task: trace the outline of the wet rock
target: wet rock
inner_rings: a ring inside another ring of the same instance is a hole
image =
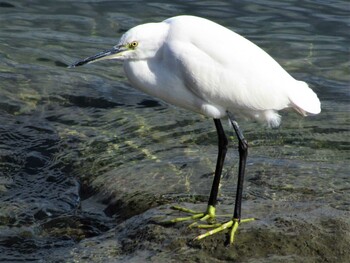
[[[188,223],[180,223],[170,226],[164,226],[157,223],[165,219],[169,216],[178,217],[180,213],[170,210],[168,206],[159,206],[139,215],[134,216],[125,221],[109,232],[102,239],[102,236],[82,241],[75,252],[76,258],[81,254],[86,254],[91,248],[91,241],[99,244],[93,247],[94,252],[92,256],[100,255],[101,259],[111,262],[256,262],[348,262],[350,255],[348,248],[350,244],[350,223],[345,212],[340,212],[331,208],[321,209],[317,208],[311,211],[307,211],[309,206],[305,206],[294,213],[289,215],[283,215],[282,212],[266,216],[266,206],[256,209],[257,214],[265,216],[255,221],[240,225],[234,245],[226,246],[226,234],[220,233],[199,241],[194,241],[193,238],[203,232],[203,230],[187,228]],[[200,210],[204,206],[185,203],[184,206]],[[246,203],[244,207],[249,208],[256,207],[256,203]],[[230,206],[224,205],[222,212],[230,211]],[[115,261],[111,260],[112,253],[115,257]],[[86,263],[93,259],[88,257]]]

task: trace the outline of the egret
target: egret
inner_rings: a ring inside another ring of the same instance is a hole
[[[280,125],[281,118],[277,111],[291,107],[303,116],[319,114],[321,110],[320,102],[317,96],[308,86],[305,82],[296,80],[290,75],[269,55],[256,45],[240,35],[214,22],[203,18],[192,16],[176,16],[157,23],[142,24],[128,30],[114,47],[74,63],[69,67],[74,67],[98,61],[115,59],[123,62],[124,71],[132,86],[150,95],[172,104],[206,116],[213,119],[216,127],[218,138],[218,155],[214,177],[206,211],[202,213],[179,207],[174,208],[192,214],[190,216],[169,220],[173,223],[188,220],[204,220],[215,228],[195,238],[200,239],[226,229],[230,230],[230,243],[233,243],[235,233],[239,224],[253,219],[241,219],[241,209],[243,185],[248,148],[248,144],[237,122],[236,116],[245,116],[265,123],[272,128]],[[234,130],[238,140],[239,163],[237,188],[233,216],[229,221],[221,224],[212,224],[215,220],[215,207],[217,203],[218,190],[225,157],[227,150],[228,141],[221,123],[222,118],[228,118]]]

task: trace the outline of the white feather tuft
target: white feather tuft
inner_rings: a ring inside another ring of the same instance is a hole
[[[289,89],[289,93],[288,95],[292,105],[291,105],[296,111],[305,116],[318,114],[321,112],[321,105],[320,101],[317,96],[308,86],[305,82],[301,81],[297,81],[297,85],[296,85],[291,89]]]

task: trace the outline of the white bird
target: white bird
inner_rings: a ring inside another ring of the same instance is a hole
[[[200,239],[230,227],[230,243],[233,242],[234,235],[239,223],[244,222],[241,218],[241,205],[244,174],[248,145],[234,117],[242,115],[261,121],[265,121],[270,127],[276,127],[280,125],[280,116],[277,111],[288,108],[293,108],[303,116],[317,114],[321,112],[320,102],[317,96],[308,86],[305,82],[296,80],[290,75],[270,56],[260,48],[240,35],[218,24],[203,18],[192,16],[178,16],[170,18],[158,23],[149,23],[136,26],[125,33],[121,38],[118,44],[111,49],[86,58],[69,66],[74,67],[93,62],[113,59],[122,61],[125,73],[132,86],[146,93],[172,104],[198,113],[214,119],[219,141],[219,150],[214,179],[206,212],[200,213],[181,208],[176,209],[196,214],[192,216],[176,219],[170,222],[175,222],[191,219],[198,219],[212,221],[215,217],[215,208],[222,169],[227,149],[228,142],[221,124],[220,119],[228,117],[236,133],[239,143],[239,153],[240,157],[236,198],[234,213],[232,219],[211,231],[196,238]]]

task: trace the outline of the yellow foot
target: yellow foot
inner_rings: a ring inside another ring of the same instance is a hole
[[[230,221],[223,223],[215,223],[216,219],[215,208],[214,206],[208,206],[207,211],[205,212],[199,212],[189,209],[177,206],[173,206],[172,209],[191,214],[190,216],[177,218],[170,220],[161,222],[164,224],[173,224],[179,222],[194,220],[195,222],[189,225],[189,227],[195,227],[203,229],[211,228],[215,228],[201,235],[197,236],[194,240],[200,240],[204,238],[225,230],[230,228],[230,244],[233,244],[236,231],[237,231],[239,224],[248,222],[256,220],[254,218],[242,219],[241,220],[237,219],[231,219]],[[209,224],[198,224],[198,221],[205,221]],[[229,216],[227,215],[217,215],[220,216]]]
[[[208,208],[206,212],[199,212],[189,209],[177,206],[173,206],[172,209],[187,213],[192,215],[185,217],[181,217],[166,221],[162,222],[164,224],[171,224],[179,222],[194,220],[207,221],[208,224],[211,224],[215,222],[216,215],[215,214],[215,207],[213,206],[208,206]],[[198,224],[195,222],[188,226],[192,227],[196,225]]]
[[[236,231],[237,231],[239,224],[252,221],[256,219],[254,218],[250,218],[246,219],[240,219],[242,220],[237,219],[233,219],[225,223],[218,225],[220,226],[212,225],[197,225],[198,228],[214,228],[212,227],[216,228],[196,237],[195,240],[200,240],[206,237],[213,235],[226,229],[230,229],[230,244],[233,244]]]

